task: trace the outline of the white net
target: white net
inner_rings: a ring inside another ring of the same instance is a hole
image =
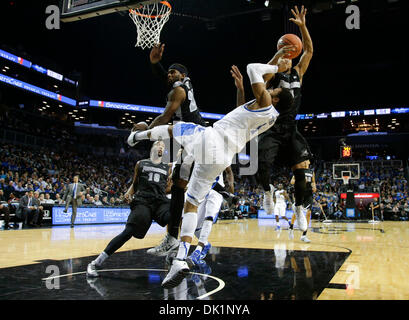
[[[348,176],[343,176],[342,178],[344,185],[347,185],[349,183],[350,177]]]
[[[160,43],[160,34],[162,29],[164,25],[168,20],[171,12],[171,5],[166,1],[162,1],[154,3],[148,4],[135,9],[131,9],[129,14],[136,26],[137,30],[137,42],[135,46],[141,47],[143,49],[148,48],[152,48],[156,44]]]

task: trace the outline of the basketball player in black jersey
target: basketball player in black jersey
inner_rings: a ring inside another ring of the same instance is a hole
[[[139,239],[143,239],[151,225],[153,220],[163,227],[169,223],[170,219],[170,201],[166,196],[166,191],[167,187],[170,182],[171,165],[162,163],[162,159],[165,148],[163,141],[156,141],[151,148],[150,159],[139,160],[135,166],[132,184],[126,193],[125,198],[130,204],[131,211],[126,224],[125,230],[113,239],[99,256],[88,265],[87,270],[87,275],[93,277],[97,277],[98,273],[97,268],[101,266],[103,262],[133,237]]]
[[[296,116],[300,107],[301,99],[301,87],[304,75],[312,58],[313,52],[313,46],[311,38],[306,25],[305,15],[307,11],[303,5],[300,12],[297,7],[291,10],[294,18],[289,19],[299,26],[302,36],[303,47],[304,51],[298,64],[292,68],[292,60],[285,58],[286,54],[295,48],[291,46],[286,46],[280,49],[268,64],[277,64],[281,70],[284,66],[285,71],[264,79],[267,83],[267,88],[288,88],[293,92],[294,100],[292,107],[280,113],[274,126],[259,136],[258,147],[258,171],[256,175],[257,182],[263,187],[265,192],[264,197],[265,200],[264,205],[267,214],[271,214],[273,210],[272,190],[270,190],[270,168],[273,163],[288,166],[292,169],[295,177],[295,211],[302,231],[307,230],[306,219],[301,217],[302,213],[302,207],[306,186],[305,173],[308,168],[308,160],[312,158],[311,152],[307,142],[297,129]],[[237,68],[232,70],[232,75],[236,82],[236,86],[238,91],[242,90],[243,86],[237,85],[237,79],[240,73]],[[241,104],[245,101],[244,96],[244,91],[237,93],[238,99],[243,99],[237,103]]]
[[[166,71],[160,62],[162,60],[165,44],[158,44],[151,49],[150,56],[150,61],[153,74],[159,78],[169,89],[167,96],[167,103],[165,109],[162,114],[156,117],[148,127],[148,130],[160,125],[164,125],[174,121],[192,122],[204,126],[206,126],[195,101],[192,84],[186,67],[178,63],[173,63]],[[179,243],[177,240],[179,234],[179,230],[184,202],[184,194],[192,169],[193,162],[191,157],[187,157],[184,152],[173,170],[172,178],[171,196],[171,219],[168,226],[168,232],[162,242],[157,246],[148,250],[148,253],[161,256],[165,255],[173,249],[178,247]],[[132,146],[137,143],[128,137],[128,143]],[[133,131],[144,129],[135,125]]]
[[[316,186],[315,178],[315,174],[313,169],[309,167],[305,172],[306,186],[303,203],[303,207],[306,211],[307,226],[309,225],[311,217],[312,207],[314,202],[314,198],[313,194],[317,191]],[[289,237],[292,239],[294,238],[293,229],[295,218],[295,214],[293,213],[292,219],[289,227],[290,231]],[[307,237],[307,230],[304,230],[300,240],[306,242],[311,242]],[[290,181],[293,186],[295,183],[295,174]],[[310,161],[307,159],[308,165],[310,165]]]
[[[172,121],[178,121],[191,122],[205,127],[206,124],[201,115],[195,100],[192,84],[186,67],[177,63],[173,63],[166,72],[160,62],[163,55],[165,44],[158,44],[151,49],[150,56],[150,60],[153,74],[159,78],[168,86],[170,90],[167,96],[167,103],[164,112],[153,120],[148,128],[135,125],[133,131],[140,130],[151,129],[157,126],[166,124]],[[148,250],[149,254],[164,256],[179,245],[177,240],[180,226],[184,203],[184,193],[192,171],[193,165],[193,158],[182,153],[181,157],[173,170],[172,179],[173,183],[171,189],[171,218],[168,227],[168,232],[162,242],[157,246]],[[221,193],[225,199],[230,196],[226,189],[219,184],[215,185],[214,190]],[[132,146],[136,143],[131,133],[128,143]]]

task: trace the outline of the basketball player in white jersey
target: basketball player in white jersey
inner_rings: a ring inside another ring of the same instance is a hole
[[[286,201],[290,201],[290,199],[287,193],[284,189],[283,184],[279,183],[277,190],[275,191],[273,195],[274,209],[274,213],[277,225],[275,230],[280,230],[280,226],[279,222],[280,216],[290,224],[289,220],[286,216],[286,211],[287,205]]]
[[[192,154],[196,160],[187,192],[180,235],[181,239],[178,252],[167,275],[161,285],[166,288],[175,287],[185,278],[189,271],[186,260],[197,223],[197,211],[198,207],[210,190],[214,181],[232,162],[233,157],[243,149],[247,142],[273,126],[279,114],[291,106],[293,102],[293,97],[289,89],[283,88],[278,88],[271,90],[266,90],[264,76],[277,73],[279,70],[277,66],[257,63],[247,65],[247,71],[255,98],[230,112],[222,119],[214,123],[212,127],[204,127],[191,123],[180,122],[174,125],[159,126],[149,130],[132,132],[128,139],[135,141],[146,139],[154,140],[175,138],[177,142],[183,146],[188,154]],[[300,223],[306,224],[305,217],[301,214],[296,217],[304,220]]]

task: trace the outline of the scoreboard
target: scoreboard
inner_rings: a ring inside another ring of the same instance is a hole
[[[339,147],[341,148],[341,158],[346,159],[347,159],[352,157],[352,147],[350,146],[343,146]]]

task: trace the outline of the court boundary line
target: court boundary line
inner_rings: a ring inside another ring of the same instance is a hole
[[[189,274],[209,277],[218,282],[219,286],[215,289],[200,296],[195,299],[200,300],[212,295],[217,292],[222,290],[225,286],[225,282],[221,279],[214,276],[200,273],[193,272],[189,272]],[[165,272],[169,270],[161,269],[157,269],[135,268],[126,268],[124,269],[106,269],[98,270],[98,272],[102,272],[123,271],[154,271]],[[74,275],[85,274],[87,273],[87,271],[83,271],[81,272],[71,273],[62,275],[44,278],[40,279],[43,281],[51,280],[53,279],[66,277]]]

